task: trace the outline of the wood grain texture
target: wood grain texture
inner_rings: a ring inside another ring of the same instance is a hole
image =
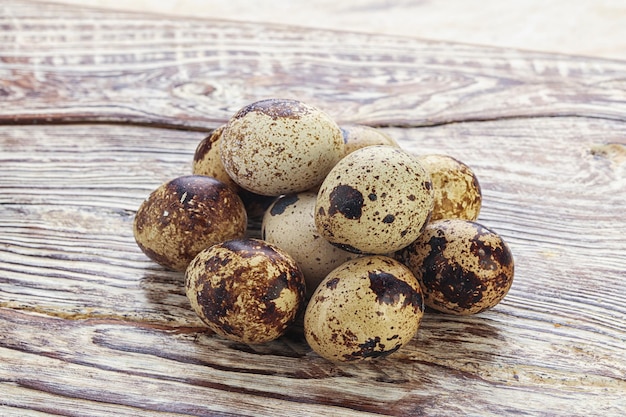
[[[266,97],[296,97],[323,108],[332,108],[337,119],[380,125],[429,125],[466,120],[538,116],[575,116],[623,119],[626,109],[624,101],[626,62],[554,55],[362,34],[300,29],[296,27],[240,23],[235,26],[229,21],[176,20],[160,17],[69,9],[63,6],[30,5],[12,0],[4,9],[0,24],[6,29],[0,36],[0,51],[3,60],[0,93],[11,106],[0,108],[0,122],[114,121],[205,128],[225,119],[245,104]]]
[[[251,3],[247,0],[213,0],[208,4],[202,0],[162,0],[157,3],[147,0],[57,0],[55,2],[85,6],[89,5],[107,9],[157,13],[161,15],[212,18],[294,25],[324,29],[336,29],[466,43],[617,59],[626,59],[626,5],[618,0],[554,0],[547,2],[540,0],[511,1],[504,3],[498,0],[456,0],[418,1],[352,0],[348,3],[331,0],[311,0],[303,1],[265,0],[261,3]]]
[[[453,415],[620,416],[626,414],[626,228],[623,215],[626,204],[626,67],[623,63],[372,36],[213,21],[179,20],[12,2],[3,6],[0,61],[2,99],[0,109],[0,415],[286,415],[358,416],[367,414],[433,416]],[[167,179],[190,172],[194,149],[208,130],[220,124],[242,104],[266,95],[294,96],[318,105],[338,120],[363,122],[381,127],[413,153],[447,153],[471,165],[481,182],[485,201],[478,221],[504,235],[516,259],[516,278],[508,297],[494,309],[469,318],[428,313],[415,339],[396,354],[375,363],[336,365],[321,359],[308,348],[298,325],[278,341],[254,347],[223,340],[206,329],[192,312],[183,290],[182,274],[165,271],[142,254],[132,238],[133,213],[150,191]]]

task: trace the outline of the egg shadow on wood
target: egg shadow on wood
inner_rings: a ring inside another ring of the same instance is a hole
[[[181,324],[188,322],[198,323],[199,321],[186,296],[185,289],[185,280],[184,273],[157,269],[149,271],[146,271],[140,281],[139,285],[143,290],[147,300],[150,304],[150,308],[156,313],[161,315],[164,322],[181,322]]]
[[[497,326],[489,318],[487,313],[465,316],[456,316],[430,310],[427,310],[419,330],[413,340],[406,346],[404,360],[422,362],[454,368],[459,371],[473,373],[473,371],[497,361],[503,345],[507,343],[506,338]]]

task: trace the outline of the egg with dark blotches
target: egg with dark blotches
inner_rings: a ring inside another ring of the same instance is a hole
[[[344,145],[341,130],[332,118],[321,110],[296,100],[282,99],[269,99],[252,103],[244,107],[231,117],[222,133],[220,144],[221,159],[226,171],[233,180],[242,187],[257,194],[273,196],[304,191],[319,185],[330,170],[344,154]]]
[[[295,319],[304,306],[305,284],[302,273],[290,255],[273,245],[258,239],[239,239],[217,244],[200,252],[189,265],[186,271],[185,287],[187,296],[193,309],[204,323],[217,334],[228,339],[249,344],[257,344],[271,341],[281,336]]]
[[[200,175],[190,175],[176,178],[161,185],[148,196],[140,206],[135,216],[133,227],[134,237],[141,250],[154,261],[171,270],[184,271],[191,260],[202,250],[218,242],[229,239],[243,237],[247,227],[247,216],[244,205],[236,193],[224,183],[214,178]]]
[[[367,146],[382,145],[386,145],[395,147],[399,147],[397,141],[390,136],[379,129],[365,125],[355,124],[340,125],[343,135],[346,155]]]
[[[345,251],[331,244],[320,236],[315,225],[314,214],[317,194],[313,192],[304,192],[281,196],[266,210],[262,224],[262,238],[288,252],[298,264],[303,272],[306,282],[308,297],[329,272],[346,261],[359,256],[353,253]]]
[[[331,171],[322,184],[318,192],[315,215],[316,226],[323,237],[337,246],[354,253],[385,254],[390,253],[405,247],[417,238],[430,216],[433,205],[433,193],[430,177],[416,158],[400,149],[389,146],[369,146],[355,151],[342,159]]]
[[[329,273],[316,289],[307,306],[304,317],[304,331],[307,342],[316,353],[330,361],[339,362],[364,361],[385,357],[397,351],[411,340],[418,330],[424,311],[423,299],[419,284],[408,268],[399,262],[389,257],[378,255],[371,255],[348,261]]]
[[[482,200],[482,194],[478,179],[470,167],[464,163],[448,155],[434,154],[417,156],[418,160],[431,176],[434,194],[434,204],[431,221],[443,219],[458,218],[472,221],[477,219],[481,208]]]
[[[396,257],[409,267],[420,283],[425,300],[426,305],[441,312],[459,315],[467,315],[479,313],[495,306],[505,297],[512,285],[514,274],[514,261],[511,251],[500,235],[475,222],[459,219],[447,219],[429,223],[424,231],[415,242],[397,253]]]

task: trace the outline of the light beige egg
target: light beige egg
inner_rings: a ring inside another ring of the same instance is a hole
[[[433,194],[430,176],[415,158],[402,150],[391,146],[369,146],[358,150],[344,157],[329,173],[319,190],[316,204],[315,219],[317,229],[322,236],[336,246],[355,253],[387,254],[405,247],[417,238],[430,216],[433,205]]]
[[[317,194],[313,192],[303,192],[279,197],[266,211],[262,223],[262,238],[267,241],[276,245],[290,254],[302,270],[306,281],[307,293],[309,297],[329,272],[346,261],[357,257],[358,255],[343,250],[331,244],[320,236],[315,225],[314,214]]]
[[[482,194],[478,179],[470,167],[462,162],[448,155],[434,154],[417,156],[418,160],[431,176],[434,194],[434,205],[431,220],[458,218],[472,221],[477,219],[481,208],[482,200]]]
[[[315,352],[330,361],[339,362],[362,361],[385,357],[397,351],[411,340],[418,330],[424,311],[423,299],[419,284],[408,268],[397,261],[385,256],[376,255],[363,257],[348,261],[331,272],[318,286],[307,306],[304,318],[304,331],[306,340]]]
[[[426,305],[438,311],[458,315],[475,314],[495,306],[506,296],[513,282],[514,272],[514,261],[511,251],[500,235],[475,222],[459,219],[447,219],[429,223],[424,231],[415,242],[397,254],[397,258],[409,267],[420,283],[425,300]]]
[[[242,108],[229,120],[222,134],[220,145],[220,153],[223,165],[231,178],[242,187],[257,194],[275,196],[308,190],[319,185],[331,169],[344,154],[344,145],[341,131],[337,124],[325,113],[319,109],[296,100],[280,99],[269,99],[253,103]]]
[[[185,287],[187,296],[193,309],[207,326],[222,337],[240,342],[251,344],[265,343],[280,337],[304,308],[305,286],[304,277],[294,260],[280,248],[258,239],[238,239],[217,244],[199,253],[189,265],[186,271]]]
[[[153,191],[140,206],[135,216],[133,227],[135,239],[141,250],[150,258],[166,268],[183,272],[191,260],[202,250],[216,243],[229,239],[243,237],[247,227],[247,216],[244,205],[236,193],[224,183],[214,178],[200,175],[190,175],[176,178],[163,184]]]
[[[399,147],[397,141],[390,136],[379,129],[364,125],[355,124],[340,125],[343,135],[346,155],[367,146],[382,145],[386,145],[395,147]]]

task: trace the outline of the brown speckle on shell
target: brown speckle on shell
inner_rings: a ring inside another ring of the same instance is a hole
[[[289,118],[298,119],[311,111],[311,108],[298,100],[284,99],[271,98],[248,104],[238,111],[233,117],[235,119],[243,118],[249,113],[254,112],[258,112],[268,116],[275,120],[279,118]]]

